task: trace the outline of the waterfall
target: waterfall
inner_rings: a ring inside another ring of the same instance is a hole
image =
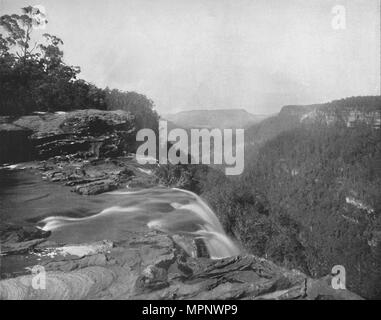
[[[190,191],[174,188],[174,189],[185,193],[193,197],[195,201],[192,203],[180,206],[179,209],[186,209],[198,215],[206,224],[200,226],[200,230],[194,232],[194,234],[199,236],[204,240],[211,258],[222,258],[240,254],[240,250],[229,237],[225,233],[219,220],[211,208],[196,194]]]
[[[175,188],[171,189],[165,188],[154,188],[135,191],[116,191],[101,195],[103,203],[98,213],[82,217],[77,211],[72,212],[70,217],[57,215],[43,218],[39,223],[41,229],[52,232],[52,237],[64,242],[69,242],[74,240],[85,242],[107,240],[117,241],[125,239],[129,232],[141,231],[146,232],[147,228],[161,231],[168,234],[185,234],[203,240],[211,258],[221,258],[238,255],[240,250],[224,231],[222,225],[213,211],[199,196],[189,191]]]

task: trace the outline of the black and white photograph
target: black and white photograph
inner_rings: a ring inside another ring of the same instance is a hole
[[[133,300],[126,310],[140,319],[205,315],[237,317],[245,309],[250,311],[262,300],[381,300],[381,0],[0,0],[0,300]]]

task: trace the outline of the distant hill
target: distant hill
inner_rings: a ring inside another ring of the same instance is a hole
[[[357,97],[352,97],[321,104],[303,105],[292,105],[284,106],[278,114],[253,125],[245,130],[245,140],[248,145],[257,145],[273,138],[285,131],[295,128],[304,124],[311,123],[340,124],[344,126],[350,127],[360,123],[364,123],[375,128],[380,128],[381,118],[381,96],[362,96]]]
[[[266,115],[255,115],[250,113],[243,109],[222,109],[218,110],[198,110],[184,111],[173,114],[166,114],[161,117],[183,128],[218,128],[222,129],[227,128],[245,128],[259,122],[267,117]]]

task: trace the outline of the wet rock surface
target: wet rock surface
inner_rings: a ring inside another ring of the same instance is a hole
[[[60,183],[71,188],[72,191],[82,195],[94,195],[115,190],[119,188],[134,187],[138,186],[145,188],[151,187],[157,185],[157,179],[153,172],[155,165],[143,165],[138,164],[133,155],[121,157],[97,159],[93,158],[86,160],[79,159],[68,156],[59,156],[31,165],[41,173],[43,179],[54,182]],[[147,168],[142,171],[142,167]]]
[[[334,290],[330,284],[330,276],[319,280],[311,279],[301,272],[280,267],[269,261],[252,255],[242,255],[216,260],[210,259],[203,240],[182,234],[165,234],[158,231],[135,232],[127,231],[120,241],[112,242],[107,240],[90,243],[57,243],[49,240],[50,232],[46,232],[31,225],[0,224],[1,243],[0,268],[0,299],[267,299],[277,300],[290,299],[361,299],[347,290]],[[87,162],[58,158],[31,164],[33,168],[46,179],[65,185],[77,192],[75,188],[82,187],[82,194],[91,194],[89,186],[115,185],[119,187],[138,182],[144,185],[155,184],[155,176],[127,157],[122,157],[113,160],[101,159]],[[45,271],[44,290],[36,286],[36,272]]]
[[[345,290],[335,290],[330,287],[330,278],[315,280],[309,278],[299,271],[284,269],[264,259],[251,255],[244,255],[216,260],[207,258],[197,257],[197,245],[193,244],[194,252],[186,252],[182,247],[187,240],[175,236],[171,236],[155,231],[144,233],[131,233],[126,236],[128,240],[115,243],[104,241],[94,243],[62,245],[46,241],[29,248],[28,255],[38,255],[41,259],[39,264],[45,269],[45,289],[33,289],[33,279],[36,275],[29,273],[0,281],[0,299],[276,299],[359,299],[361,298]],[[2,259],[8,259],[6,254]]]
[[[0,250],[0,254],[5,255],[25,253],[27,252],[40,243],[44,242],[46,238],[50,235],[50,232],[41,230],[33,226],[27,225],[19,225],[8,223],[1,222],[0,227],[0,237],[1,243]]]

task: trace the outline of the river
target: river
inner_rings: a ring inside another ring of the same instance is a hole
[[[48,239],[60,243],[82,243],[102,240],[121,241],[131,232],[141,231],[145,232],[154,229],[170,234],[182,234],[203,238],[211,258],[221,258],[236,255],[240,253],[238,246],[226,235],[218,219],[210,207],[197,195],[189,191],[178,189],[161,187],[138,190],[120,190],[95,196],[83,196],[70,192],[70,188],[59,184],[42,180],[40,175],[28,170],[20,170],[0,169],[0,217],[2,221],[15,222],[22,222],[26,221],[52,233]]]

